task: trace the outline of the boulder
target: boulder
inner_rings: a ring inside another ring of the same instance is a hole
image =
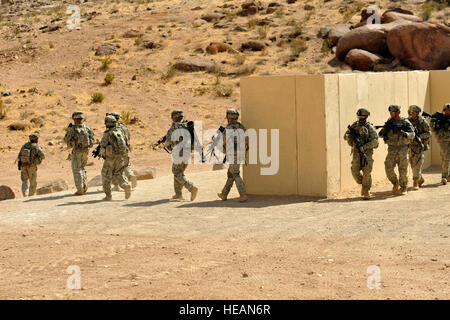
[[[133,29],[127,31],[123,34],[123,38],[134,38],[143,36],[143,33],[137,30]]]
[[[36,194],[39,195],[47,194],[61,191],[68,190],[68,186],[66,181],[60,178],[58,178],[40,188],[37,189]]]
[[[215,42],[211,42],[206,48],[206,52],[213,55],[219,53],[219,52],[223,52],[232,51],[233,50],[231,46],[229,44],[225,43]]]
[[[208,22],[216,22],[225,17],[223,14],[215,13],[209,13],[201,16],[200,19],[204,20]]]
[[[19,130],[19,131],[23,131],[29,129],[31,127],[30,124],[17,122],[15,122],[8,125],[8,129],[12,131]]]
[[[244,42],[241,46],[241,51],[248,50],[257,51],[261,51],[265,49],[266,45],[263,41],[257,40],[251,40]]]
[[[88,187],[93,187],[102,186],[102,177],[101,175],[97,175],[88,182]]]
[[[420,18],[416,16],[408,14],[401,13],[393,11],[387,11],[382,15],[381,19],[381,23],[387,23],[399,20],[406,20],[416,22],[420,22],[424,21]]]
[[[197,19],[192,22],[192,26],[196,28],[201,26],[207,23],[207,21],[202,19]]]
[[[327,36],[328,42],[330,47],[335,46],[338,42],[340,38],[350,31],[350,26],[346,24],[335,24],[337,25],[330,26],[329,33],[328,31],[326,38]]]
[[[215,65],[213,61],[192,57],[194,58],[186,58],[175,63],[173,64],[174,68],[180,71],[187,72],[206,71],[214,67],[214,65]]]
[[[34,126],[35,127],[43,127],[45,124],[45,116],[38,116],[40,117],[35,117],[30,120],[30,121]]]
[[[237,14],[237,15],[242,16],[247,16],[256,14],[259,10],[263,10],[264,9],[259,1],[250,0],[246,0],[242,5],[242,10],[240,10]]]
[[[400,60],[403,65],[416,69],[426,70],[445,69],[450,65],[450,28],[443,25],[427,23],[410,23],[408,24],[402,24],[395,27],[390,30],[387,35],[387,45],[391,54],[396,58]]]
[[[386,51],[387,47],[386,40],[387,32],[381,28],[372,28],[366,25],[366,26],[351,30],[344,35],[340,38],[337,44],[336,51],[336,55],[339,60],[343,61],[348,52],[353,49],[362,49],[374,53],[381,53]]]
[[[1,185],[0,188],[0,201],[12,199],[16,198],[15,197],[15,195],[11,188],[5,185]]]
[[[373,70],[374,66],[382,61],[384,57],[369,52],[364,50],[358,49],[353,49],[348,52],[345,58],[345,62],[349,65],[354,69],[364,71],[368,71]]]
[[[96,51],[95,55],[97,56],[110,55],[114,54],[116,51],[116,49],[114,45],[107,43],[100,45]]]
[[[153,39],[149,38],[145,38],[141,41],[140,45],[142,48],[149,49],[153,49],[160,48],[161,46],[161,44],[156,43]]]
[[[149,167],[147,168],[146,168],[134,170],[134,173],[137,178],[137,180],[143,180],[154,179],[156,176],[156,169],[154,168]]]

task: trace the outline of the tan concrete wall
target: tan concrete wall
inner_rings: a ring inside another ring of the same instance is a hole
[[[431,105],[430,113],[438,112],[442,112],[442,109],[445,103],[450,103],[450,91],[449,87],[450,79],[450,71],[430,71],[430,107]],[[436,139],[432,139],[432,165],[441,165],[440,153],[440,149]]]

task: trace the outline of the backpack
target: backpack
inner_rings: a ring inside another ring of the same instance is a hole
[[[31,149],[26,147],[27,146],[23,146],[20,151],[19,154],[19,160],[22,164],[23,165],[28,165],[32,164],[31,157]]]
[[[127,143],[125,138],[123,134],[120,129],[118,130],[113,130],[111,133],[113,137],[113,146],[114,152],[121,154],[127,153],[128,151]]]
[[[89,128],[87,126],[83,125],[75,128],[74,128],[76,135],[75,133],[77,144],[77,146],[83,148],[89,148],[93,146],[94,142],[94,141],[91,137],[91,133]]]

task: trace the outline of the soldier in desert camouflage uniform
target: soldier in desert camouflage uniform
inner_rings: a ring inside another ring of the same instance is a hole
[[[442,177],[441,181],[443,185],[446,185],[450,177],[450,127],[449,123],[450,119],[450,104],[446,104],[443,109],[444,114],[447,121],[446,124],[441,124],[435,119],[431,119],[431,128],[436,135],[438,142],[440,146],[440,152],[442,164]]]
[[[186,179],[184,172],[188,165],[188,163],[182,162],[178,164],[173,161],[172,168],[172,172],[174,176],[174,189],[175,193],[171,199],[183,199],[182,192],[182,188],[184,187],[190,191],[191,195],[191,202],[196,198],[198,192],[198,188],[193,185],[193,183]],[[176,141],[172,140],[172,134],[175,130],[180,129],[187,129],[186,121],[182,121],[184,116],[182,110],[175,110],[171,112],[172,124],[166,135],[166,140],[164,143],[164,145],[167,149],[172,151],[173,149],[180,141]],[[182,150],[180,150],[179,157],[183,158]]]
[[[358,121],[354,122],[351,126],[359,136],[361,146],[359,150],[349,128],[344,136],[344,138],[352,148],[353,158],[351,164],[351,170],[353,177],[357,183],[362,185],[361,196],[365,199],[371,199],[370,191],[372,183],[371,173],[373,166],[373,149],[377,148],[379,144],[378,139],[378,135],[373,125],[366,120],[370,113],[369,111],[363,108],[357,110]],[[366,162],[361,158],[364,154],[366,157]]]
[[[120,116],[117,112],[106,113],[107,116],[110,115],[114,116],[116,119],[118,128],[122,130],[125,138],[126,138],[127,146],[130,151],[131,151],[130,137],[130,133],[128,128],[126,124],[122,122],[119,122]],[[137,179],[131,167],[129,152],[125,157],[126,166],[125,171],[125,175],[127,178],[131,183],[132,188],[135,188],[137,185]],[[118,190],[118,185],[116,184],[114,189],[112,190]]]
[[[397,105],[390,105],[388,109],[391,117],[385,124],[379,135],[388,146],[388,152],[385,161],[385,169],[387,177],[393,185],[392,193],[397,193],[399,186],[401,195],[407,194],[408,176],[408,153],[409,145],[415,137],[414,129],[411,123],[405,118],[399,117],[401,107]],[[398,165],[399,176],[398,179],[394,169]]]
[[[82,112],[78,111],[72,114],[72,118],[75,124],[69,126],[69,128],[65,135],[64,140],[71,149],[72,147],[71,162],[75,185],[77,190],[75,195],[84,195],[88,189],[87,182],[87,176],[85,168],[88,160],[89,149],[94,145],[94,134],[91,128],[87,125],[82,123],[85,118]]]
[[[411,105],[408,110],[409,115],[408,119],[415,128],[418,135],[411,143],[409,147],[409,159],[412,170],[413,176],[413,190],[417,190],[423,185],[424,181],[422,174],[422,169],[424,162],[424,152],[429,149],[429,144],[431,135],[429,123],[420,115],[422,109],[416,105]],[[419,141],[423,144],[421,146]]]
[[[22,189],[22,193],[24,197],[31,196],[35,194],[37,186],[37,165],[41,164],[45,156],[41,148],[38,143],[39,135],[36,133],[34,133],[28,136],[30,141],[24,144],[21,149],[18,156],[19,166],[19,170],[21,170]],[[30,187],[28,190],[28,180],[30,183]]]
[[[230,109],[226,111],[226,116],[228,123],[223,134],[223,149],[227,156],[229,167],[227,173],[227,180],[221,193],[218,193],[219,198],[225,201],[235,181],[236,186],[240,195],[239,202],[244,202],[248,200],[244,183],[240,175],[240,166],[245,158],[245,154],[243,154],[243,157],[239,157],[238,150],[244,151],[245,153],[246,145],[248,145],[248,137],[244,137],[245,128],[238,120],[239,114],[235,109]],[[240,129],[242,134],[237,133],[234,137],[233,135],[234,131]],[[228,156],[230,151],[234,152],[231,160]],[[244,144],[242,149],[240,144]],[[229,150],[226,149],[228,145]]]
[[[111,181],[116,181],[125,191],[125,198],[128,199],[131,195],[131,186],[129,185],[124,172],[126,165],[126,155],[128,151],[126,141],[122,131],[116,124],[116,118],[113,116],[106,116],[105,121],[105,125],[107,129],[104,133],[100,145],[101,147],[100,152],[100,156],[104,157],[104,162],[101,174],[102,174],[102,179],[103,189],[106,195],[106,196],[103,200],[107,201],[112,200],[111,185]]]

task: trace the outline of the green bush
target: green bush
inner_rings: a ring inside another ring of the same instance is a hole
[[[93,93],[91,97],[91,101],[94,103],[101,103],[104,99],[104,95],[102,93],[98,92],[94,93]]]
[[[101,69],[107,70],[105,69],[108,69],[112,62],[111,58],[108,56],[103,59],[102,58],[101,64],[102,62]]]
[[[104,79],[104,83],[106,87],[107,86],[111,84],[115,77],[114,74],[110,73],[107,73]]]

